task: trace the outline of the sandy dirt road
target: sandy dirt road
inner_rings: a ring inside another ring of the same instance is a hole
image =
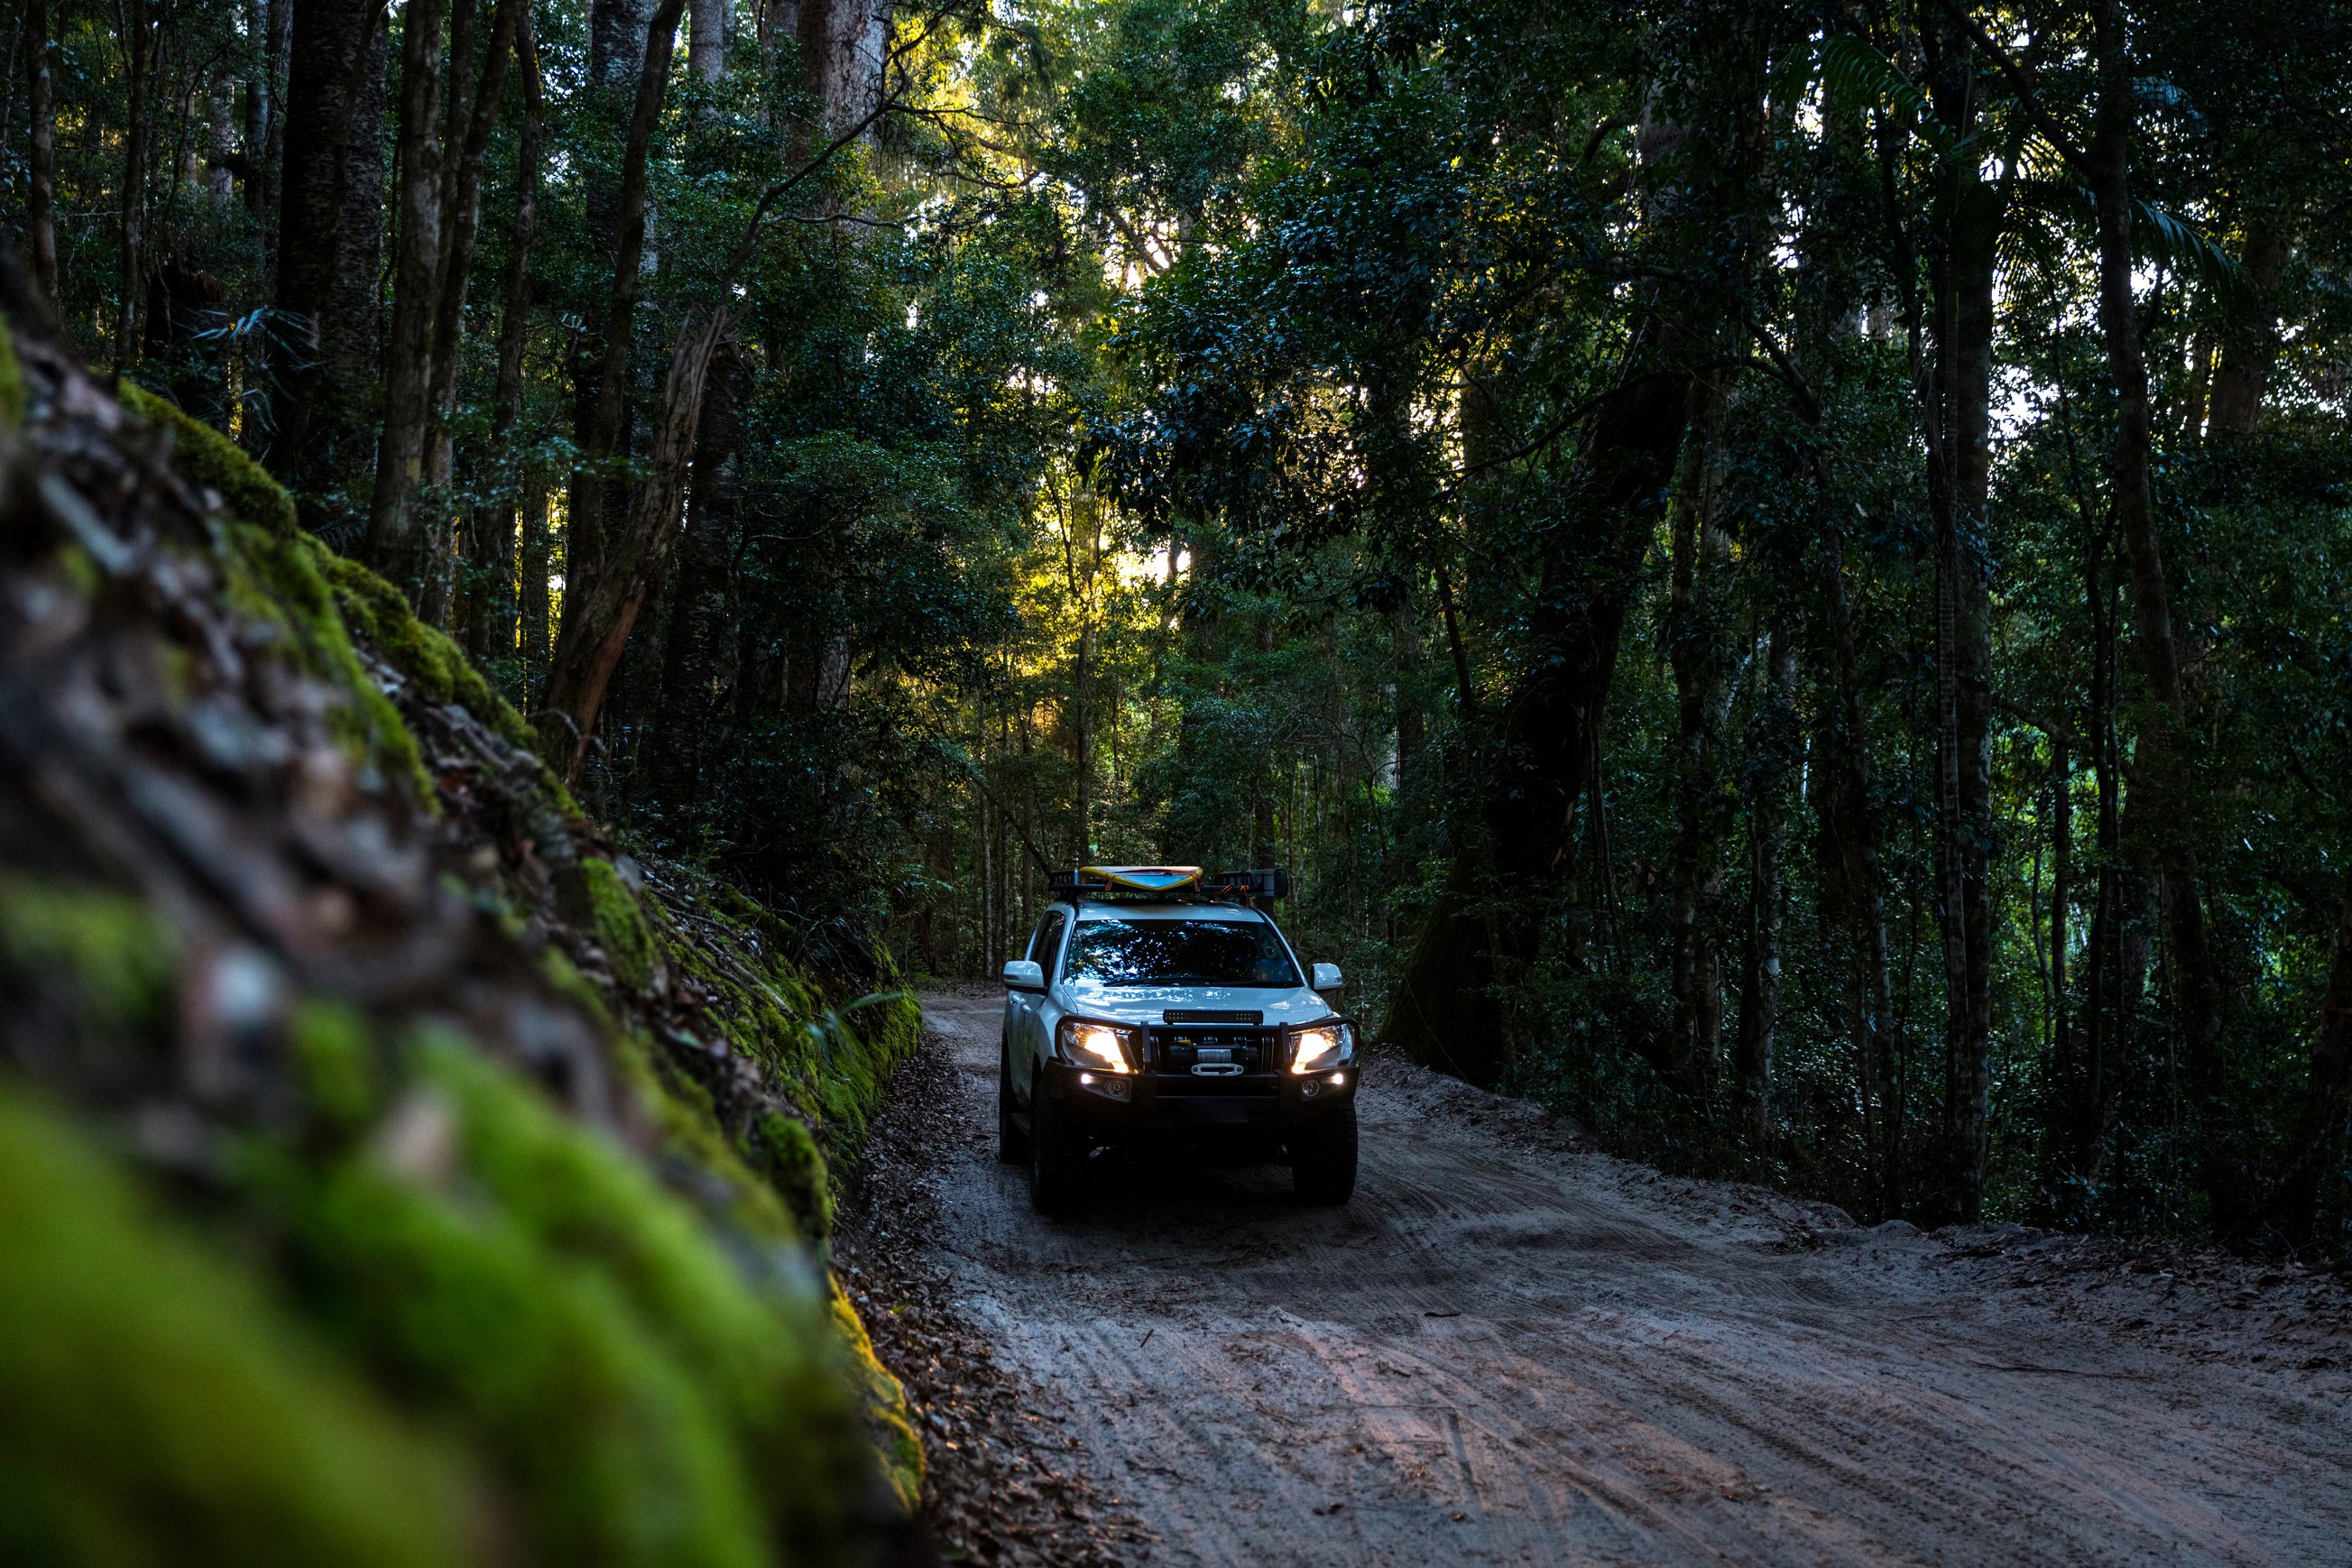
[[[1360,1187],[1342,1211],[1297,1207],[1282,1172],[1104,1172],[1099,1200],[1074,1219],[1033,1215],[1021,1173],[992,1159],[1000,993],[933,994],[926,1009],[965,1110],[926,1185],[938,1199],[933,1260],[961,1311],[994,1342],[994,1354],[1066,1405],[1074,1460],[1150,1530],[1152,1563],[2352,1563],[2352,1344],[2340,1283],[2225,1263],[2166,1268],[2132,1248],[2003,1228],[1922,1237],[1733,1185],[1675,1181],[1591,1152],[1536,1110],[1397,1063],[1367,1072]]]

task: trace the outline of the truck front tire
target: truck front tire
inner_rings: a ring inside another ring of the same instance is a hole
[[[1033,1208],[1043,1215],[1066,1214],[1077,1205],[1087,1149],[1075,1130],[1066,1125],[1066,1111],[1055,1104],[1041,1081],[1033,1081],[1028,1143]]]
[[[1339,1110],[1307,1123],[1288,1138],[1294,1193],[1301,1202],[1319,1206],[1335,1206],[1346,1203],[1352,1194],[1357,1178],[1359,1142],[1354,1103],[1350,1101]]]
[[[1029,1159],[1029,1141],[1018,1125],[1011,1082],[1012,1071],[1008,1045],[1001,1051],[997,1111],[998,1161],[1003,1164],[1024,1164]]]

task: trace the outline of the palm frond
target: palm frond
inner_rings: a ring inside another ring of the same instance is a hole
[[[1820,71],[1826,93],[1833,106],[1852,110],[1879,109],[1942,155],[1954,156],[1960,145],[1937,118],[1928,99],[1900,68],[1865,40],[1849,34],[1824,38],[1819,49]]]

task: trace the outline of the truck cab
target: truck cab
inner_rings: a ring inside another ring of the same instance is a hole
[[[1359,1075],[1356,1026],[1327,1000],[1342,984],[1336,965],[1302,965],[1266,908],[1288,888],[1278,869],[1203,876],[1197,868],[1086,867],[1060,879],[1023,956],[1008,962],[999,1086],[999,1157],[1030,1166],[1033,1202],[1044,1213],[1073,1205],[1096,1152],[1115,1145],[1243,1163],[1287,1163],[1297,1195],[1309,1203],[1340,1205],[1353,1193],[1357,1158],[1355,1103]]]

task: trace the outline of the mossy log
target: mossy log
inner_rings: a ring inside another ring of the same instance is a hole
[[[149,393],[113,398],[35,327],[0,344],[0,1560],[74,1563],[888,1563],[909,1553],[921,1457],[899,1393],[823,1268],[835,1179],[919,1018],[883,962],[851,992],[802,966],[790,923],[684,868],[640,868],[547,773],[522,719],[386,584],[298,531],[286,494],[233,445]]]

